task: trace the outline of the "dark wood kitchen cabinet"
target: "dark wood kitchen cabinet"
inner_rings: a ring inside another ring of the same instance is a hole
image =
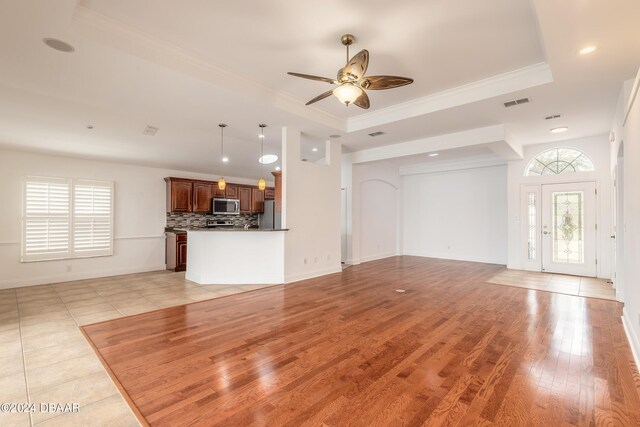
[[[225,193],[226,190],[222,190],[218,188],[218,183],[216,182],[215,181],[212,185],[212,190],[213,198],[226,198]]]
[[[211,211],[212,203],[212,193],[213,187],[210,182],[201,182],[195,181],[193,184],[193,195],[192,212],[197,213],[208,213]]]
[[[193,192],[193,181],[184,179],[174,178],[165,178],[166,183],[167,181],[166,208],[167,212],[192,212]]]
[[[240,201],[240,213],[252,213],[252,189],[249,187],[238,187],[238,198]]]
[[[212,207],[212,198],[240,199],[240,212],[244,214],[255,214],[264,212],[264,201],[278,198],[278,188],[268,187],[263,191],[254,186],[235,184],[227,184],[225,190],[218,189],[217,182],[185,179],[181,178],[166,177],[166,195],[167,199],[166,208],[167,212],[192,213],[211,213]]]
[[[267,187],[264,192],[264,199],[267,200],[274,200],[275,198],[275,189],[273,188]]]
[[[166,235],[166,266],[168,270],[176,271],[185,271],[187,262],[187,233],[178,233],[168,232]]]
[[[264,208],[265,192],[257,188],[252,188],[251,203],[251,213],[264,213]]]
[[[239,192],[239,187],[236,185],[227,185],[225,189],[225,198],[230,199],[239,199],[239,195],[238,190]]]

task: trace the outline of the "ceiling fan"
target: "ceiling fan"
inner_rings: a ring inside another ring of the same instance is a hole
[[[354,43],[355,37],[350,34],[346,34],[341,37],[341,41],[347,50],[347,64],[337,72],[337,79],[333,79],[300,73],[288,72],[289,75],[338,85],[338,87],[327,91],[308,101],[305,105],[309,105],[325,98],[333,94],[343,103],[347,106],[352,103],[363,109],[367,109],[371,106],[366,90],[377,90],[390,89],[406,85],[413,83],[413,79],[404,77],[392,76],[364,76],[368,68],[369,54],[368,50],[362,50],[350,59],[349,56],[349,46]]]

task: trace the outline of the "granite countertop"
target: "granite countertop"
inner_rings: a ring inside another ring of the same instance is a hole
[[[230,227],[224,228],[192,228],[185,231],[192,231],[215,232],[266,232],[283,231],[287,231],[290,229],[269,229],[251,228],[247,229],[241,228],[232,228]]]
[[[290,229],[271,229],[249,228],[249,229],[230,227],[181,227],[177,228],[166,228],[164,232],[172,232],[177,234],[186,233],[189,231],[220,232],[266,232],[283,231],[287,231]]]

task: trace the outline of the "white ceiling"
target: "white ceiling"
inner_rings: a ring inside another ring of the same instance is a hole
[[[0,21],[0,144],[16,148],[205,172],[218,170],[219,122],[228,123],[226,145],[235,175],[253,178],[260,174],[258,123],[268,123],[265,152],[279,152],[281,126],[301,128],[312,146],[333,134],[338,134],[346,152],[503,123],[514,138],[526,145],[608,132],[621,82],[634,76],[640,62],[640,1],[588,2],[581,0],[495,0],[450,2],[445,0],[365,1],[340,2],[248,1],[223,2],[160,0],[58,0],[54,3],[35,0],[1,1]],[[287,76],[290,71],[333,77],[346,58],[338,37],[348,31],[358,37],[352,53],[365,47],[372,54],[368,74],[395,74],[415,78],[415,84],[394,90],[370,92],[372,108],[367,111],[341,105],[333,96],[306,108],[305,102],[330,87],[326,84]],[[77,51],[67,54],[51,50],[41,42],[43,37],[57,37],[74,45]],[[527,95],[533,102],[506,110],[501,103]],[[576,50],[587,44],[598,44],[598,52],[588,57],[579,57]],[[552,137],[549,128],[566,124],[571,131]],[[160,127],[155,137],[141,135],[146,124]],[[373,139],[366,134],[383,129],[387,134]],[[559,113],[563,117],[547,123],[544,116]],[[322,157],[320,152],[304,154],[312,161]],[[535,71],[523,76],[522,69]]]

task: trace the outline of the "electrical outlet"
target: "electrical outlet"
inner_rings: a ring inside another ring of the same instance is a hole
[[[73,271],[72,270],[72,265],[67,265],[66,267],[66,271],[69,272]]]
[[[308,260],[305,256],[304,261],[305,266],[308,262]]]

